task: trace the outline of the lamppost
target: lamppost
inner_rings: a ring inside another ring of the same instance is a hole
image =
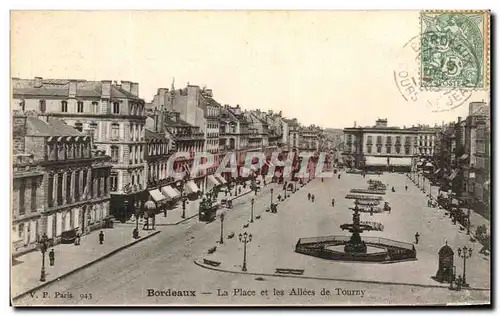
[[[44,282],[46,281],[45,268],[45,254],[48,248],[48,239],[46,235],[44,233],[39,242],[39,244],[40,250],[42,254],[42,259],[40,282]]]
[[[251,200],[251,218],[250,222],[253,223],[254,221],[253,217],[254,218],[253,212],[254,210],[254,203],[255,201],[253,197]]]
[[[242,233],[244,234],[239,233],[239,238],[240,242],[244,243],[243,263],[242,270],[243,271],[247,271],[246,260],[246,251],[247,243],[251,242],[252,238],[252,234],[248,234],[247,232]]]
[[[274,191],[272,187],[270,190],[271,195],[270,196],[270,203],[272,206],[273,200],[273,191]]]
[[[224,213],[221,213],[220,215],[221,227],[220,240],[220,244],[223,244],[224,243],[223,238],[223,224],[225,216]]]
[[[462,285],[463,287],[467,287],[469,286],[466,282],[466,260],[470,258],[471,258],[473,250],[472,249],[465,246],[461,249],[462,248],[458,248],[458,255],[459,257],[464,259],[463,262],[463,268]]]

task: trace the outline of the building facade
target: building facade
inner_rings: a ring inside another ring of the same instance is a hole
[[[146,117],[143,100],[138,97],[139,91],[139,84],[131,81],[112,82],[111,80],[93,81],[60,79],[45,79],[36,76],[35,79],[24,79],[12,78],[14,109],[30,110],[64,120],[67,124],[93,138],[93,145],[111,157],[113,167],[111,176],[112,200],[111,213],[120,219],[125,219],[134,213],[134,205],[146,188],[146,163],[144,158],[145,146],[144,126]]]
[[[24,137],[23,155],[19,151],[19,147],[14,147],[14,156],[18,161],[14,162],[13,221],[14,249],[14,253],[20,253],[34,249],[39,238],[44,234],[55,244],[64,241],[65,237],[72,238],[78,233],[85,234],[104,225],[109,216],[110,202],[110,158],[101,151],[92,150],[92,138],[78,131],[55,118],[45,116],[39,117],[37,113],[15,112],[14,117],[15,143],[21,143]]]
[[[343,132],[345,136],[344,143],[344,150],[341,155],[348,167],[363,169],[404,170],[410,170],[415,163],[418,144],[418,131],[411,129],[403,129],[396,127],[387,127],[387,119],[378,119],[375,126],[367,127],[359,127],[345,128]]]

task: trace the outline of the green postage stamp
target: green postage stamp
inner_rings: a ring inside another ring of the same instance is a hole
[[[420,80],[421,88],[438,89],[483,89],[489,87],[489,11],[422,11],[420,15],[421,34],[421,51]]]

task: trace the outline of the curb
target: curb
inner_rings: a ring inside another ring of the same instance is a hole
[[[134,241],[118,248],[113,250],[110,252],[102,256],[82,265],[82,266],[76,268],[51,280],[45,282],[17,295],[12,297],[12,301],[17,300],[25,296],[34,291],[36,291],[46,286],[62,279],[72,274],[90,266],[117,253],[118,252],[149,238],[156,235],[162,231],[155,231],[155,232]]]
[[[237,271],[233,271],[225,269],[212,267],[207,266],[201,263],[194,259],[194,263],[198,266],[207,269],[221,272],[237,274],[242,274],[260,276],[276,277],[289,278],[294,278],[315,280],[332,281],[338,281],[360,283],[365,283],[387,285],[391,285],[410,286],[428,288],[438,288],[447,289],[450,287],[446,285],[431,285],[408,283],[402,283],[379,281],[362,280],[346,279],[338,278],[316,277],[304,276],[284,275],[264,273],[260,273]],[[485,288],[478,288],[470,287],[466,290],[485,291],[491,291],[491,289]]]

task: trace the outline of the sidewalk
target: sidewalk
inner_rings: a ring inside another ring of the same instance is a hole
[[[112,229],[103,229],[104,237],[104,242],[101,246],[98,241],[99,229],[87,235],[81,237],[81,243],[79,247],[72,244],[59,244],[54,247],[55,255],[55,266],[49,266],[48,250],[45,256],[45,260],[46,282],[40,282],[42,255],[40,251],[34,251],[15,258],[19,263],[11,267],[11,295],[14,299],[18,296],[26,294],[56,280],[86,267],[132,245],[159,233],[159,231],[140,231],[140,238],[136,240],[132,238],[132,228],[129,226],[118,226]]]

